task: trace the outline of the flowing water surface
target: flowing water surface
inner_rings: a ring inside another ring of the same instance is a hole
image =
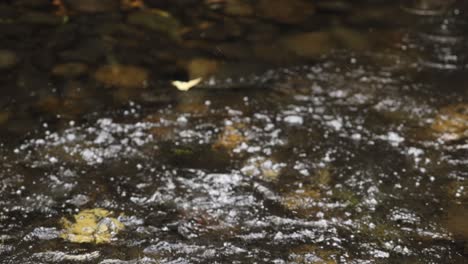
[[[442,263],[466,263],[468,259],[468,44],[464,1],[404,1],[401,5],[391,1],[271,1],[269,5],[285,12],[273,12],[260,1],[122,1],[120,8],[111,2],[71,1],[19,1],[0,5],[1,52],[0,57],[0,263]],[[170,86],[171,79],[186,80],[204,76],[203,82],[185,93]]]

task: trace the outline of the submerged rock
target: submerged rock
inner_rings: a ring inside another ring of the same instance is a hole
[[[119,10],[120,5],[120,1],[118,0],[101,0],[97,1],[95,0],[64,0],[65,4],[72,10],[85,13],[89,13],[108,12],[115,11]]]
[[[152,10],[133,12],[128,17],[128,23],[134,25],[140,26],[148,29],[164,33],[172,37],[177,38],[180,25],[179,21],[173,17],[170,13],[161,10],[155,9],[150,9]]]
[[[439,113],[436,117],[431,127],[433,131],[440,135],[440,138],[445,141],[451,141],[463,139],[468,137],[468,104],[457,104],[443,107]]]
[[[208,77],[213,74],[218,70],[219,66],[219,62],[215,60],[213,60],[202,58],[195,58],[189,62],[187,66],[187,70],[189,74],[189,78],[192,79],[200,78],[200,77],[204,78]]]
[[[311,16],[315,13],[315,8],[309,1],[299,0],[292,0],[288,1],[278,0],[260,0],[258,6],[258,14],[263,17],[273,20],[280,23],[289,24],[299,24],[304,22]]]
[[[14,5],[21,7],[36,8],[45,8],[50,7],[51,3],[51,1],[49,0],[16,0],[15,2],[14,0]]]
[[[335,44],[331,36],[328,32],[306,32],[308,33],[303,33],[291,35],[284,38],[279,41],[286,49],[291,51],[295,53],[296,55],[307,58],[316,58],[329,52],[334,48]]]
[[[10,112],[6,111],[0,111],[0,125],[4,124],[5,123],[9,120],[11,115]]]
[[[332,34],[335,39],[345,48],[356,51],[365,51],[371,49],[371,44],[368,39],[366,35],[356,30],[340,26],[338,26],[333,29]]]
[[[124,225],[120,221],[115,218],[111,217],[112,212],[102,209],[97,208],[95,209],[90,209],[84,210],[74,216],[74,221],[72,222],[65,218],[62,218],[61,222],[64,228],[63,232],[61,233],[60,237],[74,243],[96,243],[94,244],[110,243],[120,231],[124,229]]]
[[[250,16],[254,14],[254,8],[247,1],[243,0],[229,0],[225,2],[224,11],[226,14],[238,16]]]
[[[12,67],[16,65],[18,61],[17,55],[13,51],[7,50],[0,50],[0,70],[3,69],[7,69]]]
[[[446,224],[448,229],[456,240],[464,241],[468,241],[468,222],[466,221],[468,217],[468,211],[466,207],[462,205],[453,205],[448,211],[448,215]]]
[[[215,143],[213,144],[213,148],[216,149],[223,149],[231,152],[232,151],[243,143],[244,143],[248,140],[247,139],[243,134],[241,130],[244,126],[243,124],[239,123],[231,125],[226,125],[222,132],[219,136]]]
[[[147,87],[149,78],[149,74],[147,70],[143,68],[137,66],[129,65],[104,65],[97,69],[94,75],[95,79],[100,82],[107,86],[111,87],[132,88],[143,88]]]
[[[23,14],[19,19],[20,22],[34,24],[48,26],[55,26],[59,25],[63,23],[63,19],[61,17],[51,14],[43,12],[30,12]]]
[[[52,74],[59,76],[68,78],[77,77],[86,73],[88,69],[87,65],[83,63],[62,63],[64,64],[59,64],[54,66],[52,70]]]

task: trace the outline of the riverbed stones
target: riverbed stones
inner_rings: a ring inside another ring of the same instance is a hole
[[[326,54],[334,48],[335,44],[332,37],[328,32],[323,32],[319,31],[317,32],[310,32],[295,34],[287,36],[280,40],[280,43],[288,50],[294,53],[299,56],[307,58],[316,58]]]
[[[64,61],[84,62],[87,63],[92,64],[97,62],[101,59],[106,56],[110,56],[111,44],[106,42],[102,39],[96,38],[86,39],[80,40],[75,48],[65,50],[59,53],[59,57]]]
[[[442,108],[432,124],[431,128],[436,134],[440,135],[440,139],[447,141],[452,141],[459,140],[464,138],[468,138],[468,104],[454,104]]]
[[[118,11],[120,7],[120,1],[118,0],[64,0],[64,2],[68,8],[69,8],[74,11],[86,13],[92,13],[109,12]]]
[[[453,205],[448,209],[447,218],[447,228],[452,234],[455,239],[460,241],[464,241],[464,242],[468,241],[468,221],[465,220],[468,219],[468,211],[465,206],[459,205]]]
[[[355,30],[350,29],[345,27],[337,26],[332,30],[332,34],[335,39],[345,48],[350,50],[361,51],[365,51],[371,49],[371,44],[368,38],[363,34]]]
[[[179,21],[173,17],[170,13],[157,9],[151,9],[149,10],[133,12],[128,16],[127,20],[129,24],[134,25],[140,26],[147,29],[159,32],[164,33],[172,37],[177,38],[180,25]]]
[[[43,8],[50,7],[52,1],[48,0],[16,0],[13,2],[15,6],[25,7],[32,8]]]
[[[4,69],[8,69],[13,67],[17,64],[18,60],[16,53],[10,50],[1,50],[0,48],[0,70]]]
[[[195,58],[188,63],[187,68],[190,80],[191,79],[201,78],[200,77],[204,78],[208,77],[212,75],[217,71],[219,67],[219,63],[218,61],[206,58]]]
[[[9,119],[11,115],[10,112],[6,111],[0,111],[0,125],[1,125],[7,122]]]
[[[117,64],[113,65],[105,65],[98,68],[95,73],[94,78],[101,83],[108,87],[131,88],[146,88],[148,84],[149,78],[149,72],[145,69],[141,67],[133,65],[122,65]]]
[[[52,70],[52,74],[58,76],[66,78],[74,78],[82,75],[86,73],[88,69],[88,67],[86,64],[77,62],[69,62],[71,63],[67,63],[59,64],[55,65]]]
[[[346,13],[351,11],[352,9],[352,5],[349,1],[339,0],[321,0],[323,1],[318,1],[316,4],[318,11],[332,12],[335,13]]]
[[[63,23],[63,19],[61,17],[50,14],[45,12],[41,12],[31,11],[20,16],[19,21],[23,23],[46,26],[55,26],[59,25]]]
[[[257,7],[259,16],[276,21],[276,22],[286,24],[299,24],[304,22],[315,13],[315,7],[309,1],[303,0],[292,0],[288,1],[280,0],[260,0]]]
[[[253,15],[255,11],[251,4],[247,1],[243,0],[228,0],[225,2],[224,11],[225,13],[230,15],[237,16],[249,16]]]

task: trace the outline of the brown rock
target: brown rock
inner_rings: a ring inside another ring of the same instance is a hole
[[[63,19],[61,17],[50,14],[45,12],[41,12],[31,11],[25,13],[18,18],[18,21],[24,23],[40,25],[49,26],[57,26],[63,23]]]
[[[120,7],[120,1],[118,0],[64,0],[64,3],[71,9],[75,11],[86,13],[94,13],[105,12],[118,11]]]
[[[195,58],[188,63],[187,68],[188,73],[190,79],[195,79],[200,77],[204,78],[214,74],[215,73],[216,73],[219,67],[219,61],[203,58]]]
[[[277,43],[256,43],[253,47],[253,52],[254,50],[255,57],[263,61],[277,64],[288,63],[292,62],[293,60],[298,58],[294,54],[291,50],[286,49],[281,45]]]
[[[357,51],[365,51],[371,49],[371,44],[369,39],[363,34],[357,31],[348,28],[337,26],[332,30],[332,34],[335,39],[340,42],[340,43],[344,48]]]
[[[129,65],[104,65],[97,69],[94,75],[95,79],[100,82],[109,87],[134,88],[143,88],[147,87],[149,78],[149,74],[147,70],[143,68],[137,66]]]
[[[291,0],[287,1],[281,0],[260,0],[257,7],[259,15],[265,18],[274,20],[277,22],[287,24],[299,24],[307,20],[311,16],[315,13],[315,8],[309,1],[303,0]]]
[[[65,63],[63,64],[59,64],[54,66],[52,70],[52,74],[55,75],[63,77],[70,78],[77,77],[86,73],[88,69],[87,65],[83,63]]]
[[[10,112],[6,111],[1,111],[0,114],[0,125],[1,125],[5,123],[9,120],[11,115]]]
[[[252,6],[247,1],[243,0],[227,0],[224,7],[224,12],[227,14],[237,16],[250,16],[254,14],[254,10]]]
[[[17,56],[13,51],[7,50],[0,50],[0,69],[7,69],[12,67],[16,65],[18,61]]]
[[[130,13],[127,19],[128,23],[132,25],[140,26],[148,29],[167,34],[177,40],[179,35],[180,22],[169,13],[165,11],[157,9],[149,9],[151,10],[139,11]]]
[[[329,33],[325,32],[307,32],[288,36],[279,41],[287,49],[295,53],[296,55],[307,58],[316,58],[329,52],[335,47],[335,43]]]
[[[437,115],[431,127],[433,131],[440,135],[440,138],[446,141],[459,140],[459,139],[468,138],[468,104],[455,104],[444,107],[440,110],[439,115]]]

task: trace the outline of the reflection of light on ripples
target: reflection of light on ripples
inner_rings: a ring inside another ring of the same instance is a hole
[[[426,25],[427,28],[417,33],[427,50],[427,56],[426,60],[423,60],[423,65],[436,68],[445,69],[460,69],[465,68],[468,61],[466,53],[467,44],[468,40],[466,34],[467,23],[460,18],[452,17],[451,18],[437,19],[431,22]]]
[[[467,68],[468,64],[468,56],[466,53],[468,46],[468,23],[461,9],[454,9],[446,11],[444,15],[430,15],[421,16],[415,29],[409,33],[409,39],[410,45],[418,52],[420,64],[426,67],[447,70],[459,70]]]
[[[411,14],[426,16],[431,16],[443,14],[449,7],[451,5],[456,1],[454,0],[407,0],[400,6],[403,10]]]

